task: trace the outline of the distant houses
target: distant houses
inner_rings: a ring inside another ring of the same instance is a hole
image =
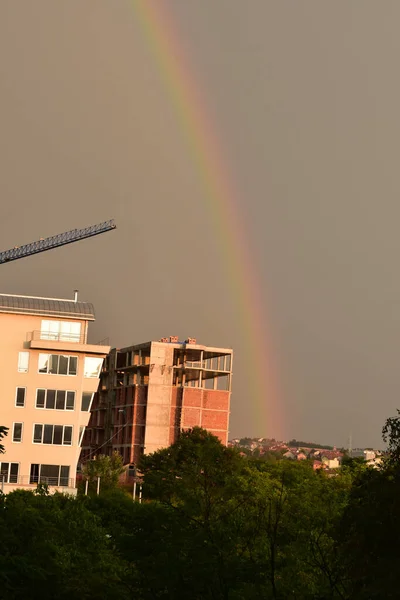
[[[278,441],[274,439],[264,438],[234,438],[227,445],[240,448],[242,456],[249,455],[268,458],[274,456],[278,459],[297,461],[302,461],[307,460],[311,462],[314,470],[321,469],[329,473],[334,473],[341,465],[344,457],[357,458],[364,459],[368,466],[378,468],[383,459],[380,451],[368,449],[361,449],[354,450],[349,454],[332,446],[328,446],[324,447],[319,444],[311,444],[299,442],[292,440],[290,442]]]

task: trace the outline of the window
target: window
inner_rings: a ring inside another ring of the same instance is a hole
[[[81,322],[65,321],[58,321],[42,320],[41,327],[41,339],[48,340],[62,341],[75,342],[79,343],[81,339]]]
[[[37,444],[62,445],[72,445],[72,426],[34,424],[33,443]]]
[[[98,378],[100,374],[101,366],[102,368],[103,358],[87,357],[86,356],[84,366],[84,377],[89,378]]]
[[[29,368],[29,352],[19,352],[18,359],[18,372],[23,373],[27,373]]]
[[[78,359],[76,356],[72,356],[48,354],[44,354],[40,353],[39,356],[38,366],[39,373],[61,375],[77,375],[77,367]]]
[[[36,408],[62,410],[74,410],[75,404],[75,391],[56,390],[46,389],[38,389],[36,399]]]
[[[32,484],[40,482],[56,486],[69,486],[69,476],[70,468],[69,466],[49,465],[31,464],[30,479],[30,483]]]
[[[90,392],[83,392],[82,395],[81,410],[84,411],[90,411],[92,401],[94,394]]]
[[[17,387],[16,390],[16,396],[15,403],[16,407],[24,407],[25,405],[26,388],[24,387]]]
[[[19,467],[19,463],[10,463],[2,462],[0,465],[0,484],[3,480],[4,483],[18,483]]]
[[[78,446],[81,447],[82,441],[85,431],[85,426],[81,426],[79,431],[79,435]]]
[[[22,440],[22,437],[23,423],[14,423],[13,426],[13,442],[18,442],[19,444]]]

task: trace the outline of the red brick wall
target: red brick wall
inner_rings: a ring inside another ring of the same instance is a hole
[[[181,427],[184,429],[200,426],[201,422],[201,408],[187,408],[185,405],[182,411]]]
[[[173,444],[177,440],[180,430],[199,426],[203,427],[218,437],[222,443],[227,444],[228,438],[229,416],[229,392],[217,390],[209,390],[194,388],[171,387],[171,407],[169,429],[169,443]],[[114,409],[114,433],[120,428],[121,416],[118,411],[122,406],[126,406],[126,417],[129,423],[133,422],[136,425],[127,427],[120,432],[113,441],[114,448],[124,443],[132,443],[130,459],[135,461],[139,459],[141,448],[144,442],[147,396],[147,387],[135,386],[117,390],[116,405]],[[84,439],[86,444],[90,443],[90,433],[87,429]],[[96,393],[92,410],[96,407],[99,397]],[[89,429],[93,421],[93,413],[90,419]],[[98,411],[95,411],[96,423]]]
[[[202,419],[201,424],[203,428],[210,430],[222,430],[226,431],[228,428],[228,411],[223,411],[203,410],[202,415]]]
[[[208,430],[221,439],[225,445],[227,442],[229,423],[229,392],[216,390],[207,390],[196,388],[184,388],[183,396],[181,426],[183,429],[200,426]]]
[[[229,392],[224,391],[212,390],[203,390],[203,403],[202,405],[204,409],[211,409],[224,410],[229,411]]]

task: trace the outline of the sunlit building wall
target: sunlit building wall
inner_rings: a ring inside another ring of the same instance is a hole
[[[0,366],[1,389],[0,408],[0,425],[8,427],[9,431],[3,442],[5,453],[0,455],[0,485],[5,493],[19,487],[30,489],[36,487],[39,481],[48,484],[51,490],[57,489],[75,493],[75,478],[81,443],[85,428],[88,423],[93,397],[98,388],[100,374],[104,358],[110,350],[108,346],[91,344],[87,341],[89,323],[95,319],[92,304],[80,301],[7,295],[3,294],[0,298]]]
[[[98,391],[93,402],[90,421],[83,438],[81,463],[98,454],[110,454],[116,451],[121,454],[125,465],[136,464],[143,453],[147,454],[168,446],[177,440],[181,431],[197,426],[206,429],[218,437],[226,445],[228,440],[233,353],[231,349],[212,347],[197,344],[197,340],[190,338],[181,343],[176,336],[119,349],[113,349],[105,360]]]

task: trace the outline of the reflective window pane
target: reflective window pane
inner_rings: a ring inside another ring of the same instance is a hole
[[[54,340],[59,340],[59,334],[60,324],[58,321],[42,320],[41,327],[41,339]]]
[[[21,442],[22,440],[22,423],[14,423],[13,432],[13,441],[16,442]]]
[[[81,410],[84,411],[89,411],[92,399],[93,394],[88,392],[83,392],[82,395]]]
[[[99,376],[103,361],[103,359],[95,357],[86,357],[84,365],[84,377],[89,378],[98,378]]]
[[[29,352],[19,352],[18,363],[18,372],[24,373],[28,373],[29,363]]]
[[[69,322],[60,322],[60,339],[64,341],[76,342],[77,344],[80,340],[81,323],[75,322]]]
[[[38,464],[31,464],[30,477],[30,483],[37,483],[39,479],[39,471],[40,465]]]
[[[52,355],[50,356],[49,373],[53,374],[57,374],[58,373],[59,359],[60,357],[57,355]]]
[[[68,356],[60,355],[59,357],[58,374],[63,375],[67,375],[68,373]]]
[[[40,481],[49,485],[59,485],[59,475],[60,467],[57,465],[41,465],[40,472]]]
[[[50,355],[48,354],[39,354],[38,367],[39,365],[39,373],[47,373],[48,371],[49,359]]]
[[[54,409],[55,407],[55,403],[56,391],[54,390],[47,390],[46,401],[46,409]]]
[[[64,445],[71,445],[72,443],[72,427],[70,426],[65,426],[64,429]]]
[[[80,340],[81,328],[81,323],[77,322],[71,322],[70,325],[70,333],[72,338],[77,342],[81,341]]]
[[[79,430],[79,435],[78,446],[81,446],[83,436],[85,431],[85,427],[83,426],[81,426]]]
[[[39,389],[37,390],[36,407],[39,408],[44,408],[45,404],[45,400],[46,392],[44,389]]]
[[[39,424],[38,424],[34,426],[34,440],[33,438],[34,443],[41,443],[42,441],[43,426]]]
[[[52,444],[53,438],[53,425],[44,425],[44,429],[43,442],[45,444]]]
[[[75,392],[69,391],[67,393],[66,409],[69,410],[74,410],[75,398]]]
[[[64,410],[65,408],[66,392],[61,390],[57,390],[56,395],[56,409],[59,410]]]
[[[63,430],[63,426],[59,425],[55,425],[54,427],[53,444],[60,445],[62,444],[62,438]]]
[[[69,375],[76,375],[77,373],[77,357],[72,356],[70,357],[69,358]]]
[[[17,463],[11,463],[10,467],[9,482],[10,483],[17,483],[18,481],[19,468],[19,464]]]
[[[68,466],[61,466],[60,473],[60,483],[59,481],[60,486],[68,486],[69,484],[69,475],[70,467]]]
[[[24,388],[19,387],[17,388],[16,397],[16,406],[19,407],[24,407],[25,405],[25,397],[26,389]]]

